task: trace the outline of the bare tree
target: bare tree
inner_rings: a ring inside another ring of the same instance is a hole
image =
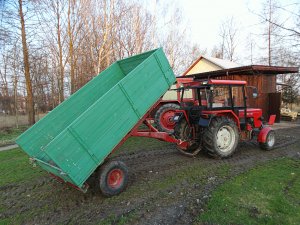
[[[268,57],[267,61],[269,65],[298,66],[300,62],[299,58],[300,48],[300,35],[299,31],[300,19],[300,4],[296,3],[289,5],[280,5],[284,3],[273,0],[265,0],[262,5],[262,10],[260,13],[254,12],[261,20],[264,26],[264,32],[263,36],[267,42],[268,50]],[[278,82],[290,85],[290,88],[283,90],[283,101],[289,103],[294,102],[299,94],[299,90],[300,74],[286,74],[277,76]]]
[[[35,104],[39,111],[45,112],[53,108],[63,101],[65,97],[73,93],[116,60],[162,46],[166,53],[174,70],[179,74],[194,60],[199,57],[201,50],[188,39],[188,31],[181,15],[181,10],[173,3],[167,3],[160,1],[156,1],[157,6],[153,13],[143,2],[135,0],[79,0],[61,0],[17,1],[7,0],[9,5],[5,11],[10,11],[3,17],[6,25],[0,24],[0,43],[1,100],[8,96],[12,109],[15,113],[23,107],[17,102],[23,99],[22,95],[27,92],[26,96],[28,109],[33,124]],[[7,52],[16,52],[7,58]],[[20,49],[24,53],[18,57]]]
[[[30,72],[30,67],[29,56],[27,40],[25,23],[23,11],[23,2],[22,0],[18,0],[19,7],[18,9],[19,13],[19,17],[21,25],[21,33],[22,45],[23,53],[24,71],[26,83],[27,97],[27,106],[28,118],[29,124],[34,124],[35,122],[35,115],[34,104],[32,86]]]
[[[221,58],[227,59],[233,62],[236,58],[235,57],[238,40],[238,28],[234,18],[232,17],[223,21],[220,27],[219,35],[221,39],[219,46]]]

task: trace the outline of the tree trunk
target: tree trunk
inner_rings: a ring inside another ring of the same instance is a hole
[[[69,45],[69,54],[70,72],[71,89],[71,93],[72,95],[75,91],[75,75],[74,60],[73,36],[71,25],[71,3],[73,7],[73,2],[70,1],[72,0],[69,0],[68,3],[68,27]]]
[[[59,1],[57,0],[57,9],[56,13],[57,19],[57,36],[59,52],[59,79],[58,77],[59,83],[59,101],[60,103],[64,101],[64,71],[62,46],[61,37],[61,27],[60,20],[61,18],[59,10]]]
[[[25,24],[23,12],[22,0],[19,0],[19,14],[21,25],[21,36],[22,40],[23,56],[24,68],[26,84],[27,98],[27,103],[28,121],[30,125],[31,125],[35,123],[35,119],[34,102],[32,89],[32,85],[30,75],[30,71],[29,56],[27,44],[26,35]]]

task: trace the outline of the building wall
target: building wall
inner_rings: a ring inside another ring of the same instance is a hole
[[[188,75],[198,73],[213,71],[222,69],[222,68],[214,64],[203,58],[201,58],[199,62],[185,75]]]
[[[173,90],[170,89],[175,89],[177,88],[176,84],[172,85],[171,87],[164,95],[162,99],[163,100],[169,101],[171,100],[175,100],[179,99],[177,97],[177,92]]]

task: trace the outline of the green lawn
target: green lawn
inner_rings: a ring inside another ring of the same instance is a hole
[[[197,219],[196,225],[205,223],[212,224],[299,224],[300,218],[300,161],[285,158],[277,160],[258,167],[247,172],[225,183],[214,191],[205,211]]]
[[[28,127],[29,126],[22,126],[18,128],[11,128],[1,129],[0,132],[0,146],[6,146],[4,145],[14,144],[17,137],[25,131]]]
[[[39,167],[37,168],[33,168],[33,167],[29,165],[29,161],[28,156],[24,153],[18,148],[16,149],[10,150],[8,151],[0,152],[0,172],[1,170],[0,177],[0,186],[7,185],[13,183],[18,183],[23,181],[28,180],[41,176],[45,174]]]
[[[257,167],[236,177],[226,182],[214,191],[211,198],[206,206],[205,211],[196,218],[196,224],[299,224],[300,218],[300,161],[287,158],[283,158]],[[225,178],[228,177],[232,168],[225,164],[217,168],[213,171],[200,163],[192,163],[183,168],[174,169],[173,173],[166,176],[150,179],[146,181],[133,184],[121,195],[103,199],[99,198],[99,202],[94,204],[104,204],[113,205],[123,201],[128,201],[131,199],[137,199],[141,196],[154,195],[157,202],[161,204],[162,198],[164,202],[173,202],[175,197],[169,194],[170,190],[176,190],[176,187],[181,187],[183,183],[188,184],[192,186],[206,181],[205,177],[212,172],[216,176]],[[23,186],[34,185],[39,178],[48,175],[40,167],[34,168],[28,163],[28,156],[19,149],[16,149],[8,151],[0,152],[0,188],[9,187],[10,184]],[[49,205],[47,201],[42,203],[43,207],[39,208],[29,208],[27,212],[13,214],[10,218],[0,219],[0,224],[21,224],[25,221],[30,221],[33,217],[42,213],[49,213],[54,212],[57,206],[65,207],[65,204],[75,204],[79,196],[70,191],[65,193],[69,202],[59,201]],[[29,194],[35,197],[37,202],[46,200],[51,196],[58,196],[63,191],[59,188],[52,189],[50,185],[44,185],[23,194],[26,196],[16,197],[21,199],[26,197]],[[124,215],[122,218],[108,217],[104,218],[101,223],[106,224],[114,223],[119,224],[130,224],[137,216],[136,211],[131,211],[128,215]],[[124,150],[132,146],[136,143],[136,146],[143,146],[142,139],[137,139],[133,138],[124,145]],[[147,145],[153,146],[160,145],[151,139]],[[4,206],[0,205],[0,214],[5,212]]]

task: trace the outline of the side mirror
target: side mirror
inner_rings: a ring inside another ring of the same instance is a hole
[[[253,98],[257,98],[258,97],[258,93],[257,88],[253,88]]]

